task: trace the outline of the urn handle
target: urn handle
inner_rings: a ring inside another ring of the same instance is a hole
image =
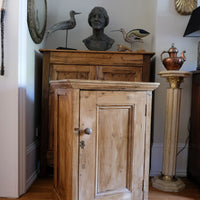
[[[160,56],[162,62],[163,60],[163,58],[162,57],[164,53],[170,53],[167,51],[163,51]]]

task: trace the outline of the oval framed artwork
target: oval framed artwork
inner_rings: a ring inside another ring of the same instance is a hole
[[[30,34],[34,42],[38,44],[41,43],[42,39],[43,39],[46,27],[47,19],[47,4],[46,0],[28,0],[27,7],[27,21]]]

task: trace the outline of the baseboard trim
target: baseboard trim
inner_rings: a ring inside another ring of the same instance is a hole
[[[36,150],[38,148],[39,148],[40,141],[38,140],[40,139],[37,139],[29,145],[27,146],[26,151],[26,155],[28,155],[32,152]]]
[[[36,179],[38,175],[40,170],[38,169],[36,170],[35,170],[33,174],[27,179],[26,184],[26,189],[27,191]]]
[[[35,141],[30,144],[26,147],[26,157],[27,161],[30,157],[34,156],[32,154],[32,152],[35,156],[35,154],[39,148],[40,143],[39,139],[36,139]],[[28,178],[27,176],[26,185],[26,189],[27,191],[36,179],[38,175],[40,170],[39,169],[37,166],[36,168],[33,172],[32,174],[31,172],[29,176],[27,173]],[[28,165],[27,166],[28,168]]]
[[[19,171],[18,169],[19,175],[19,196],[25,193],[26,191],[26,129],[25,131],[26,127],[25,121],[26,117],[25,107],[26,105],[25,99],[26,95],[26,89],[21,87],[18,89],[19,97],[19,115],[18,113],[19,119],[19,148]]]
[[[150,176],[156,176],[161,174],[162,168],[163,147],[163,144],[161,143],[157,143],[153,144],[151,152],[151,162],[150,166],[151,166],[150,172]],[[189,148],[187,144],[185,148],[177,157],[177,163],[176,172],[176,176],[185,177],[187,176],[187,160],[188,148]],[[183,143],[179,143],[178,146],[177,152],[178,152],[186,145]]]

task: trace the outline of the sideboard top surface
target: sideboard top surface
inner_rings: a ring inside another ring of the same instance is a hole
[[[56,88],[74,88],[78,89],[93,90],[97,89],[102,90],[114,90],[139,91],[151,91],[157,88],[160,84],[161,83],[149,82],[135,82],[115,81],[110,81],[92,80],[88,80],[70,79],[66,79],[64,80],[60,80],[50,81],[50,83],[51,87]]]
[[[81,50],[68,50],[52,49],[40,49],[39,51],[42,53],[62,53],[60,52],[65,53],[81,53],[86,54],[84,53],[93,54],[125,54],[140,55],[147,55],[151,57],[156,54],[153,52],[129,52],[125,51],[127,52],[117,51],[97,51]]]

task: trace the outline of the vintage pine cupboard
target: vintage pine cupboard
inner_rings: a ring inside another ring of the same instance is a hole
[[[128,52],[94,51],[64,50],[46,49],[40,50],[43,54],[43,61],[42,84],[42,111],[41,122],[41,161],[40,174],[43,175],[47,174],[47,167],[53,167],[53,151],[54,147],[53,136],[53,120],[51,110],[52,105],[52,101],[49,97],[49,83],[51,80],[74,79],[96,80],[119,81],[143,81],[147,82],[150,81],[150,76],[152,68],[150,67],[151,59],[154,54],[153,52],[136,53],[134,52]]]
[[[158,87],[158,83],[131,82],[87,80],[72,80],[52,81],[50,93],[54,107],[54,185],[56,193],[61,200],[126,200],[148,200],[149,164],[150,136],[151,107],[152,95],[152,91]]]

